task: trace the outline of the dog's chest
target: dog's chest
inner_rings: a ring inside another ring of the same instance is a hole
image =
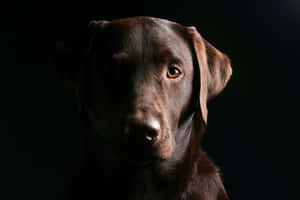
[[[159,188],[159,187],[156,183],[156,175],[150,170],[143,170],[139,171],[134,179],[134,182],[131,189],[128,200],[159,200],[168,199],[166,193],[161,191],[165,191],[165,189],[163,188]]]

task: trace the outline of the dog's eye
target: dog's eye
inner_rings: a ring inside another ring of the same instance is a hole
[[[176,78],[180,76],[182,72],[181,71],[176,65],[171,65],[168,69],[168,70],[167,74],[168,78],[172,78],[172,79]]]

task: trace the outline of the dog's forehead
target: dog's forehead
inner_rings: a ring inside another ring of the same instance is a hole
[[[154,61],[156,60],[160,61],[166,59],[169,55],[184,60],[188,60],[189,52],[189,48],[187,43],[182,35],[180,35],[180,31],[176,30],[176,24],[172,22],[165,20],[154,18],[140,17],[138,18],[129,18],[120,20],[112,21],[107,28],[107,36],[109,37],[108,41],[111,46],[112,50],[112,57],[115,59],[150,59]]]
[[[135,18],[128,18],[112,21],[110,25],[111,29],[110,30],[121,40],[124,45],[128,45],[129,44],[137,48],[144,44],[148,41],[152,41],[165,40],[167,43],[171,38],[178,37],[172,27],[172,22],[168,23],[168,21],[155,18],[141,17],[137,17]]]

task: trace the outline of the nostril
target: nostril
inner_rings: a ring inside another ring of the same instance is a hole
[[[142,142],[142,140],[146,141],[150,141],[153,142],[158,139],[159,133],[160,132],[156,129],[147,125],[137,125],[139,126],[135,126],[131,133],[130,133],[132,137],[133,138],[138,140],[138,142]]]
[[[152,119],[148,121],[148,130],[145,136],[148,141],[154,141],[158,139],[159,139],[160,133],[160,125],[158,121],[153,119]]]
[[[157,131],[153,129],[154,130],[149,130],[146,132],[145,133],[145,139],[149,141],[153,141],[157,140],[159,135]]]
[[[153,119],[149,120],[142,120],[144,121],[137,120],[133,120],[128,123],[127,126],[124,127],[124,132],[125,138],[127,138],[130,142],[134,143],[141,144],[148,141],[149,142],[154,142],[159,139],[160,133],[160,126],[159,122]]]

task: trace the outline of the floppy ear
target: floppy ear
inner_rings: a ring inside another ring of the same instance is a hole
[[[89,22],[88,27],[87,33],[84,39],[83,54],[80,64],[80,74],[81,78],[84,77],[86,74],[86,70],[88,70],[90,63],[91,59],[91,55],[95,46],[95,44],[97,40],[100,36],[99,37],[100,34],[103,30],[105,26],[105,24],[109,23],[109,21],[103,20],[95,21],[97,20],[93,20]],[[81,79],[80,82],[84,81]]]
[[[95,21],[97,20],[93,20],[89,22],[88,27],[87,35],[85,39],[85,42],[83,54],[81,61],[79,73],[79,77],[78,92],[77,94],[79,99],[80,109],[83,110],[86,108],[82,108],[87,104],[89,100],[89,96],[90,92],[89,93],[90,88],[89,85],[90,80],[89,76],[91,68],[92,54],[94,51],[95,46],[97,42],[97,41],[101,39],[101,36],[100,36],[103,31],[105,27],[105,25],[109,23],[109,21],[103,20]]]
[[[200,80],[197,82],[200,84],[199,91],[199,104],[203,121],[207,124],[207,116],[208,112],[207,107],[207,102],[216,96],[223,90],[227,83],[230,78],[232,71],[229,58],[224,54],[215,48],[209,43],[204,39],[200,35],[195,27],[188,27],[188,33],[192,41],[193,48],[199,70],[195,70],[195,73],[199,73]]]
[[[89,24],[87,29],[82,31],[78,36],[79,37],[72,38],[72,42],[58,43],[57,42],[54,54],[50,57],[50,70],[52,70],[56,73],[57,77],[63,81],[66,85],[75,91],[76,95],[78,95],[81,79],[81,72],[86,64],[88,63],[88,59],[91,49],[93,41],[96,35],[97,30],[104,24],[108,22],[103,20],[101,21],[91,21]]]

